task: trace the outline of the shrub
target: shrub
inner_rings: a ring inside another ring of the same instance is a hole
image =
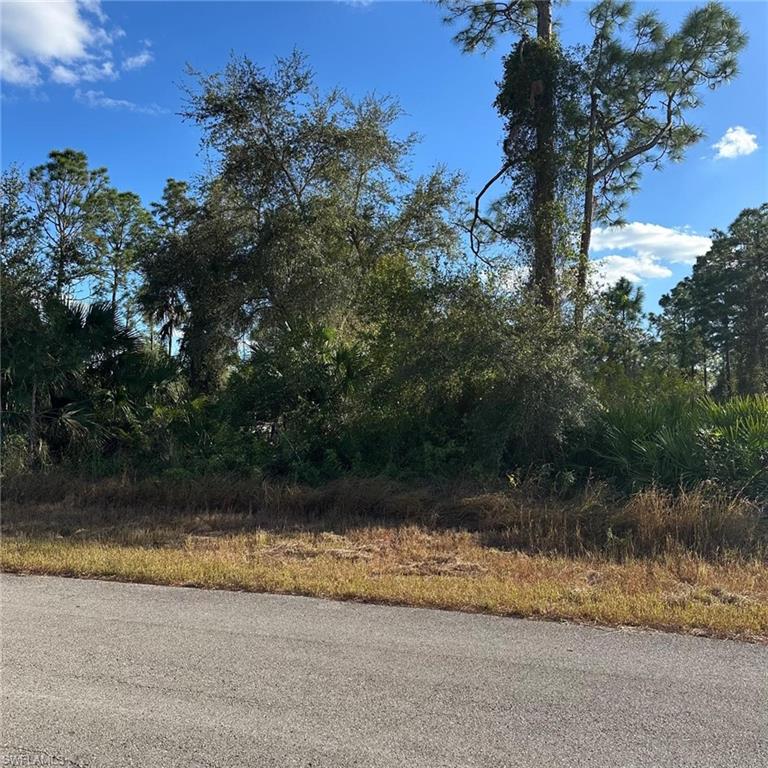
[[[745,495],[755,499],[768,499],[768,395],[739,397],[720,403],[708,398],[695,400],[667,399],[627,402],[607,409],[598,420],[593,451],[596,466],[631,488],[642,488],[655,484],[670,489],[689,488],[706,480],[711,480],[732,494]]]

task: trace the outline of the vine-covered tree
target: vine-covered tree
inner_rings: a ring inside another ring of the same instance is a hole
[[[557,301],[556,278],[557,265],[556,226],[558,215],[558,127],[561,117],[557,99],[562,57],[559,43],[553,31],[552,0],[514,0],[504,3],[489,2],[475,3],[464,0],[444,0],[440,3],[448,10],[447,21],[463,20],[467,24],[454,38],[465,52],[489,48],[494,44],[498,35],[513,31],[520,38],[505,61],[505,71],[496,105],[506,122],[503,165],[477,197],[473,222],[470,228],[471,246],[479,254],[479,241],[476,234],[481,198],[494,182],[506,175],[511,177],[514,188],[509,199],[517,202],[530,222],[529,226],[522,225],[522,217],[518,216],[514,227],[504,227],[529,253],[531,281],[544,305],[554,311]],[[481,223],[496,233],[502,232],[485,218]]]
[[[746,40],[736,16],[719,3],[711,2],[690,12],[677,31],[670,32],[653,12],[636,13],[633,4],[624,0],[601,0],[588,13],[594,36],[590,45],[563,50],[552,30],[552,2],[531,0],[474,3],[467,0],[443,0],[449,22],[460,20],[466,23],[455,38],[465,51],[492,46],[500,35],[514,33],[518,38],[506,56],[496,104],[505,121],[504,163],[477,197],[469,241],[478,254],[483,230],[495,237],[515,241],[530,252],[531,280],[548,306],[555,307],[557,270],[568,263],[574,242],[578,241],[573,323],[580,330],[586,301],[590,242],[593,220],[616,224],[627,195],[637,189],[643,165],[659,168],[664,158],[680,159],[687,148],[701,138],[701,131],[690,123],[690,112],[701,104],[703,90],[716,88],[735,75],[738,54]],[[495,182],[505,177],[511,188],[489,217],[481,215],[480,200]]]

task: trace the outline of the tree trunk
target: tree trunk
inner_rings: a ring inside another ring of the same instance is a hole
[[[545,65],[542,74],[540,91],[535,102],[536,151],[534,173],[533,208],[534,244],[533,284],[538,290],[541,301],[548,308],[554,310],[556,302],[556,278],[554,246],[554,213],[556,180],[554,70],[551,54],[552,30],[551,0],[536,0],[537,20],[537,41],[542,53],[541,60]]]
[[[740,365],[739,388],[739,394],[744,395],[760,394],[763,390],[763,381],[762,360],[764,353],[764,348],[762,334],[762,326],[764,322],[765,312],[753,295],[750,294],[746,309],[747,318],[742,336],[739,358]]]
[[[113,272],[112,286],[111,297],[111,302],[112,310],[114,314],[115,318],[117,318],[117,297],[119,277],[117,269],[114,269]]]
[[[578,260],[576,294],[574,316],[574,323],[577,333],[581,331],[586,301],[587,278],[592,229],[592,224],[594,213],[594,170],[595,128],[597,101],[597,95],[593,93],[591,97],[587,154],[583,208],[583,216],[580,245]]]
[[[37,380],[33,379],[31,395],[31,401],[28,431],[28,437],[29,459],[30,468],[37,468],[38,453],[37,414],[36,404],[37,398]]]
[[[63,293],[65,278],[65,256],[63,247],[59,246],[59,250],[56,268],[55,293],[56,298],[61,299],[63,298]]]

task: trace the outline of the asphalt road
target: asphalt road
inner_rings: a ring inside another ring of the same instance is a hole
[[[300,598],[4,575],[2,585],[2,719],[0,765],[185,767],[309,768],[481,766],[647,768],[695,766],[768,767],[768,647],[636,631],[609,630],[427,610],[382,607]]]

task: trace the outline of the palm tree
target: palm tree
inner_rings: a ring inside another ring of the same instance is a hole
[[[12,312],[4,311],[2,376],[5,393],[3,418],[7,426],[18,429],[25,423],[31,464],[39,464],[43,446],[67,444],[104,430],[96,425],[94,414],[95,393],[118,387],[119,374],[127,359],[140,353],[138,336],[119,323],[113,308],[109,302],[86,304],[54,298],[47,299],[40,311],[30,299],[11,292]],[[10,298],[6,292],[4,303]]]

